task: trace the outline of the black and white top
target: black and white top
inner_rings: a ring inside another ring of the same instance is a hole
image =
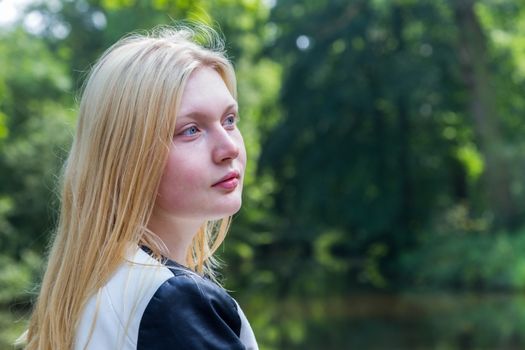
[[[96,350],[111,349],[211,349],[215,350],[224,349],[232,350],[236,349],[257,350],[258,348],[254,334],[248,321],[236,301],[223,289],[211,281],[170,260],[164,266],[143,250],[138,247],[130,256],[129,260],[122,264],[103,288],[89,300],[81,316],[75,339],[75,350],[88,349]]]

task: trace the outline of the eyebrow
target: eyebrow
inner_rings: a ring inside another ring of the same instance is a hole
[[[207,114],[195,111],[196,112],[192,112],[184,114],[177,116],[177,119],[188,118],[205,117],[208,115]],[[226,107],[222,113],[223,114],[224,114],[230,110],[234,109],[237,110],[238,108],[238,104],[236,103],[232,103]]]

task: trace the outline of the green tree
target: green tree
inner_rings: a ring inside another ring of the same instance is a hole
[[[17,29],[2,34],[0,41],[0,94],[0,114],[3,118],[4,137],[0,141],[0,242],[1,250],[16,258],[20,258],[22,252],[27,249],[41,250],[47,243],[46,237],[54,220],[56,204],[55,187],[55,180],[61,164],[65,148],[69,142],[71,126],[73,120],[71,111],[66,108],[72,102],[71,87],[71,80],[63,63],[57,60],[49,49],[38,39],[30,36],[21,30]]]
[[[260,166],[276,178],[275,212],[283,218],[280,227],[280,246],[301,245],[298,264],[312,260],[324,250],[333,258],[323,260],[329,269],[346,271],[342,289],[349,283],[364,283],[384,288],[387,284],[386,275],[393,281],[404,280],[396,261],[404,251],[417,248],[421,233],[429,229],[450,208],[465,202],[476,216],[497,203],[482,200],[478,179],[484,171],[483,153],[468,115],[468,88],[464,83],[458,47],[460,31],[453,7],[445,2],[423,1],[395,1],[313,2],[279,1],[271,15],[280,34],[271,52],[284,63],[283,87],[280,96],[283,112],[283,120],[265,138]]]

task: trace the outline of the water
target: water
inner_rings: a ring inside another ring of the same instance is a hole
[[[391,350],[465,350],[469,349],[498,350],[525,349],[525,297],[520,295],[426,293],[422,294],[387,295],[352,295],[345,298],[322,300],[294,300],[278,307],[272,306],[276,316],[267,324],[267,328],[256,325],[256,330],[264,349],[313,349],[331,350],[350,349]]]
[[[469,350],[504,350],[525,349],[525,296],[497,294],[469,294],[427,293],[423,294],[384,295],[351,295],[345,298],[309,299],[293,299],[278,304],[263,296],[244,298],[241,303],[251,321],[262,350],[301,349],[310,350],[340,350],[344,349],[373,350]],[[8,344],[24,329],[24,313],[13,314],[7,310],[0,310],[0,350],[14,348]]]

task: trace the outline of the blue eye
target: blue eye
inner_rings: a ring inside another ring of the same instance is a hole
[[[183,130],[181,134],[185,136],[192,136],[198,133],[198,128],[194,126],[192,126],[188,128],[184,130]]]
[[[224,124],[227,126],[232,126],[236,124],[237,120],[236,116],[234,115],[230,115],[224,120]]]

